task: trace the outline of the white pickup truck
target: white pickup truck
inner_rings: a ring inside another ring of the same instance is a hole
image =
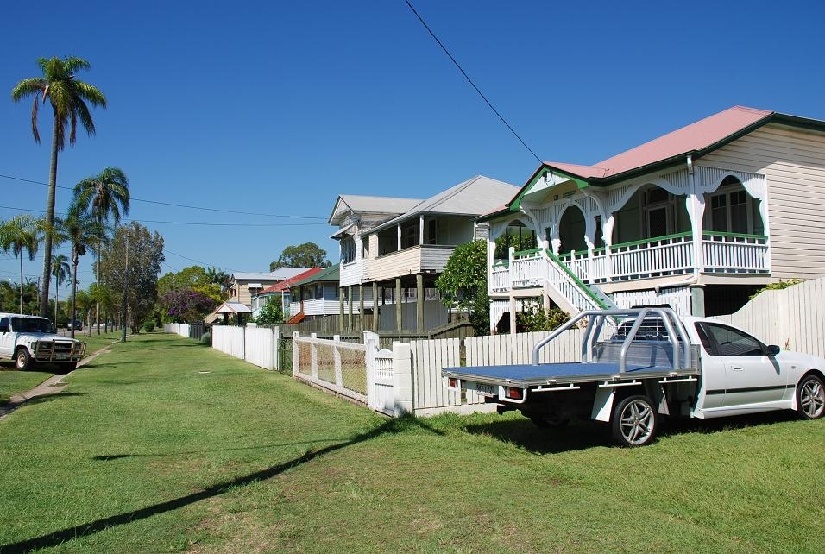
[[[591,419],[610,424],[614,441],[623,446],[645,445],[655,439],[660,414],[704,419],[785,409],[795,410],[805,419],[821,418],[825,412],[825,358],[780,350],[776,345],[767,346],[743,331],[714,319],[693,317],[680,318],[668,307],[646,307],[627,310],[589,311],[580,313],[533,347],[532,364],[482,367],[444,368],[442,373],[450,390],[474,391],[485,397],[485,401],[499,404],[499,412],[517,409],[539,426],[563,425],[573,418]],[[539,363],[541,348],[568,330],[584,327],[580,362]]]
[[[0,359],[14,360],[17,369],[24,370],[40,364],[47,364],[56,369],[58,373],[66,373],[76,368],[78,363],[85,355],[85,343],[69,337],[63,337],[54,333],[51,322],[45,318],[0,312]]]

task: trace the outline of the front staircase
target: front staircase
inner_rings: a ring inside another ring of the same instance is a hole
[[[550,251],[541,249],[537,254],[543,266],[546,270],[539,280],[542,282],[544,293],[563,310],[572,316],[581,311],[590,310],[596,310],[617,309],[616,303],[596,285],[587,285],[578,278],[567,265]]]

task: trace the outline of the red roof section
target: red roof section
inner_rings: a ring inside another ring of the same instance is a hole
[[[289,289],[292,283],[296,282],[320,272],[324,268],[311,268],[290,278],[263,289],[260,294],[276,292],[281,292]]]
[[[735,106],[708,117],[590,166],[585,166],[545,161],[546,165],[583,178],[606,178],[673,157],[709,147],[773,114],[775,112],[740,106]]]

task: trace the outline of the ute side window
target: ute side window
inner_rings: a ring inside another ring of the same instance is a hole
[[[765,355],[765,347],[760,341],[744,332],[726,325],[703,322],[696,325],[701,339],[704,332],[709,343],[710,349],[705,344],[705,338],[702,345],[713,355],[720,356],[760,356]]]

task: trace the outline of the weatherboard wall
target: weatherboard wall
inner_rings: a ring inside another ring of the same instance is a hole
[[[822,231],[825,222],[825,134],[812,131],[805,131],[772,124],[757,130],[701,158],[696,164],[744,172],[765,174],[767,183],[768,233],[770,238],[771,256],[771,276],[780,279],[798,278],[809,279],[825,276],[825,235]]]

